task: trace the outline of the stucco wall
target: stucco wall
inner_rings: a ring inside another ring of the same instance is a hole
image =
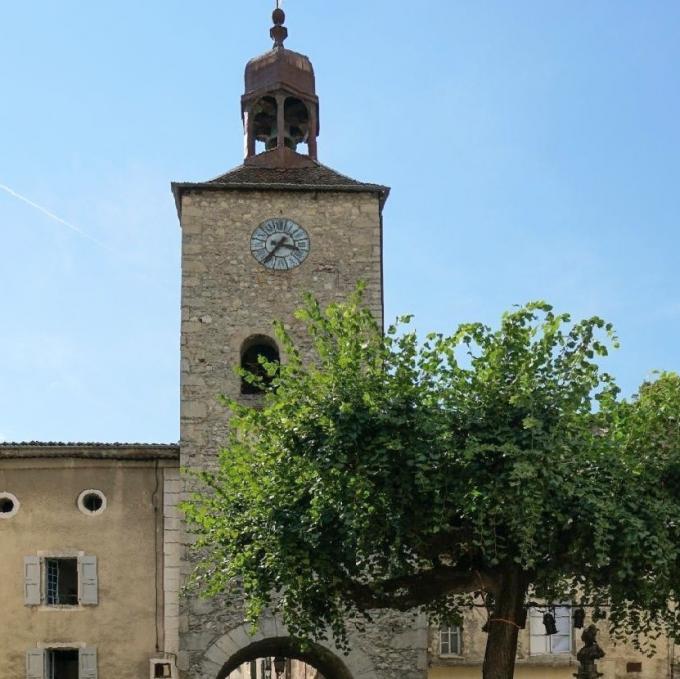
[[[162,617],[156,619],[157,594],[162,608],[163,594],[160,568],[163,551],[161,524],[163,512],[154,512],[154,506],[162,507],[164,461],[156,471],[154,462],[130,462],[77,459],[2,459],[0,463],[0,490],[14,493],[21,503],[20,511],[12,519],[0,520],[0,604],[4,621],[0,646],[0,677],[13,679],[26,676],[25,657],[27,649],[54,644],[83,644],[98,648],[99,679],[138,679],[149,676],[149,658],[157,656],[157,643],[162,645]],[[65,552],[64,550],[80,551],[97,557],[99,603],[95,606],[64,609],[25,606],[23,591],[23,561],[25,556]],[[100,489],[107,497],[108,507],[101,515],[85,516],[76,506],[78,494],[87,489]]]
[[[217,400],[218,393],[238,397],[241,383],[234,371],[243,341],[255,334],[272,335],[272,322],[279,318],[291,326],[294,335],[298,329],[292,318],[306,290],[315,293],[323,303],[345,298],[360,278],[367,283],[366,302],[377,318],[382,320],[381,258],[381,226],[379,198],[373,193],[229,190],[186,194],[181,203],[183,240],[182,275],[181,466],[206,468],[213,465],[227,433],[227,413]],[[426,626],[390,613],[377,617],[385,621],[352,638],[356,647],[372,659],[362,670],[362,679],[424,679],[426,672]],[[180,622],[181,647],[180,664],[184,678],[215,679],[219,669],[205,660],[206,650],[224,635],[242,626],[242,602],[219,599],[208,601],[192,598],[184,600]],[[302,265],[289,272],[270,272],[250,255],[250,235],[259,224],[272,217],[289,217],[307,230],[311,240],[311,253]],[[185,560],[182,567],[185,578],[191,572],[192,564]]]

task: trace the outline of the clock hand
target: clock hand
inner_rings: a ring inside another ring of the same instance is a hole
[[[266,263],[272,259],[283,244],[284,238],[283,238],[276,243],[274,248],[267,256],[263,261],[263,263]]]

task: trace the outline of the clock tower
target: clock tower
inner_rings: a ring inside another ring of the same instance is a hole
[[[288,34],[282,9],[273,13],[273,49],[247,63],[242,107],[245,159],[240,166],[212,180],[172,185],[182,231],[181,402],[181,466],[203,470],[212,467],[227,436],[228,414],[217,398],[222,393],[256,405],[259,395],[235,373],[235,366],[252,364],[258,354],[280,357],[271,325],[281,319],[297,334],[293,314],[309,290],[324,304],[345,298],[361,279],[366,285],[365,302],[381,323],[383,316],[382,262],[382,211],[390,190],[383,186],[353,180],[318,162],[319,106],[311,60],[283,46]],[[286,631],[276,618],[265,618],[254,636],[243,620],[243,602],[217,598],[206,601],[189,594],[178,604],[166,591],[165,612],[168,637],[166,648],[177,647],[180,676],[192,679],[225,679],[238,667],[257,658],[277,655],[296,657]],[[352,635],[352,651],[347,657],[329,645],[311,647],[304,658],[328,679],[420,679],[425,676],[426,635],[424,626],[387,612],[365,630]],[[166,573],[167,582],[182,580],[191,572],[190,538],[178,521],[177,573]],[[173,555],[167,555],[170,570]]]

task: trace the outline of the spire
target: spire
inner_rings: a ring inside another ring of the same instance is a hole
[[[283,48],[284,42],[288,36],[288,30],[284,25],[286,17],[285,12],[279,7],[279,0],[277,0],[277,7],[274,11],[272,17],[274,25],[270,31],[270,35],[274,42],[274,48]]]

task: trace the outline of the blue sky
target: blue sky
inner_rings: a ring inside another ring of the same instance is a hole
[[[596,313],[616,323],[623,346],[608,363],[628,395],[656,368],[680,370],[680,77],[680,4],[674,0],[488,0],[484,1],[286,0],[290,47],[313,58],[321,101],[320,161],[359,179],[389,184],[394,190],[385,212],[386,301],[388,317],[412,311],[419,331],[449,331],[460,321],[492,321],[512,305],[541,297],[579,317]],[[9,440],[173,441],[178,439],[179,381],[179,230],[168,182],[208,179],[238,164],[243,154],[239,104],[245,61],[269,48],[270,0],[226,1],[122,0],[110,3],[34,0],[29,3],[4,3],[0,25],[0,183],[67,222],[68,226],[0,189],[0,439]]]

